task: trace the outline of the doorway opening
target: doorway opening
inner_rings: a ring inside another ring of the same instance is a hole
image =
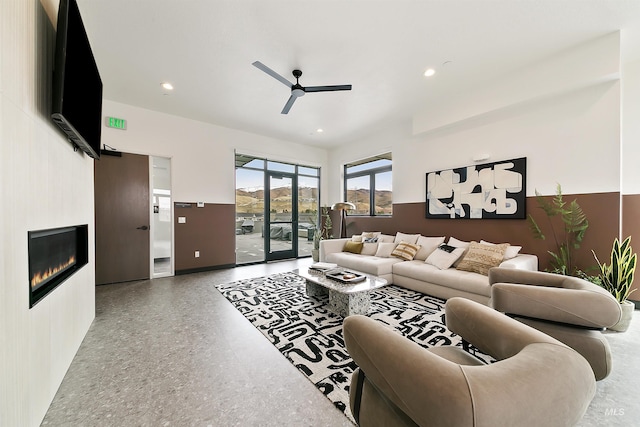
[[[162,157],[150,156],[151,168],[151,174],[150,175],[152,192],[151,203],[151,222],[152,276],[154,278],[170,276],[174,275],[173,248],[173,218],[171,186],[171,159]]]
[[[320,172],[319,168],[273,161],[248,155],[236,154],[236,221],[235,225],[236,243],[236,264],[243,264],[310,256],[313,248],[313,237],[319,221],[319,194]]]

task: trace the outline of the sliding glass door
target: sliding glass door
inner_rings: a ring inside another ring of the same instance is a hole
[[[293,258],[297,256],[297,237],[298,233],[297,226],[297,192],[293,190],[297,187],[295,174],[267,171],[267,188],[266,209],[269,213],[266,217],[265,227],[266,261]]]
[[[313,238],[318,222],[319,208],[319,168],[276,162],[247,155],[236,154],[236,264],[243,264],[299,257],[310,256],[313,248]]]

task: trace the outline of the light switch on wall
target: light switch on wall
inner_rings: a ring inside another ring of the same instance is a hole
[[[200,256],[200,251],[195,251],[194,257],[195,256],[197,258],[201,257]]]
[[[186,223],[186,217],[178,217],[178,223],[182,224]]]

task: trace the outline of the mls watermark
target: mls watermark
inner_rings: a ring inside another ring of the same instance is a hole
[[[625,414],[625,409],[623,408],[608,408],[606,409],[605,410],[605,416],[624,416]]]

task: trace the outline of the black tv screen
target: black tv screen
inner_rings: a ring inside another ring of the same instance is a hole
[[[100,155],[100,145],[102,121],[102,91],[103,87],[99,72],[89,42],[76,0],[61,0],[58,15],[53,80],[53,86],[52,119],[66,134],[72,144],[80,148],[91,157],[98,159]]]

